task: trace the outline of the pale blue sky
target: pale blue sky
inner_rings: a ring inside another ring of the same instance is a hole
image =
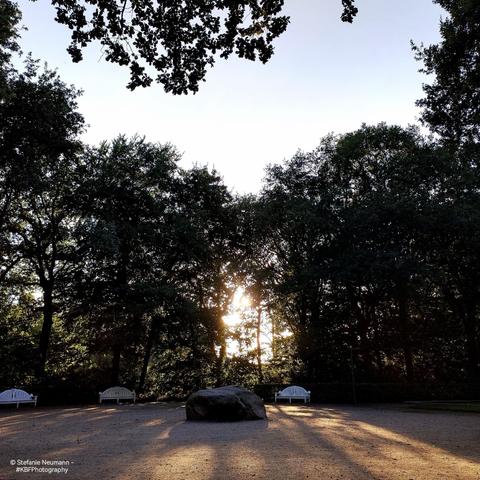
[[[264,65],[234,58],[218,61],[196,95],[176,96],[164,93],[159,84],[146,89],[127,90],[128,71],[121,67],[103,62],[99,46],[90,47],[79,64],[73,64],[65,50],[69,42],[69,30],[53,21],[54,13],[49,0],[20,0],[24,25],[28,27],[21,41],[23,50],[57,68],[63,80],[85,90],[78,104],[90,127],[84,137],[89,144],[109,139],[120,133],[145,135],[148,140],[174,143],[183,154],[182,166],[194,163],[212,165],[222,174],[227,185],[238,192],[254,192],[259,189],[265,165],[291,157],[297,149],[309,150],[317,146],[321,137],[330,132],[341,133],[358,128],[362,122],[375,123],[382,121],[404,125],[416,122],[419,112],[413,102],[422,96],[421,83],[425,78],[417,72],[419,65],[414,61],[409,41],[434,43],[439,40],[438,26],[442,11],[429,0],[357,0],[360,12],[353,25],[341,23],[340,18],[341,0],[286,0],[286,13],[291,14],[291,23],[283,36],[277,40],[274,57]]]

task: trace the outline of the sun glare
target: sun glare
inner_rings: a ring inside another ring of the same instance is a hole
[[[249,297],[246,293],[244,288],[242,287],[238,287],[235,292],[233,297],[232,304],[233,309],[237,310],[237,309],[241,310],[247,308],[251,306],[251,302]]]
[[[246,293],[244,287],[238,287],[235,291],[233,297],[232,302],[230,306],[230,312],[223,317],[224,324],[228,327],[234,328],[242,323],[242,313],[249,308],[251,304],[250,299]]]
[[[229,309],[228,314],[223,316],[223,322],[229,333],[233,333],[238,327],[242,327],[242,323],[247,322],[244,326],[249,324],[250,319],[250,325],[243,330],[243,335],[251,334],[251,340],[248,344],[247,350],[255,347],[257,339],[255,330],[252,326],[252,314],[256,324],[257,312],[253,306],[251,299],[243,287],[237,287],[234,293]],[[271,323],[266,316],[266,312],[262,312],[262,316],[260,334],[260,341],[262,352],[262,357],[264,361],[268,361],[271,357],[272,336],[273,334]],[[241,345],[246,339],[241,340],[227,336],[227,356],[232,357],[241,353]],[[286,330],[275,335],[285,337],[290,335],[290,331]],[[243,348],[246,348],[244,343]]]
[[[239,325],[242,321],[242,319],[240,315],[236,312],[223,316],[223,320],[226,326],[231,327],[235,327]]]
[[[242,315],[246,310],[250,308],[251,304],[250,298],[246,293],[244,287],[237,287],[234,293],[231,304],[230,303],[229,313],[223,317],[223,321],[227,327],[233,328],[241,324],[243,319]]]

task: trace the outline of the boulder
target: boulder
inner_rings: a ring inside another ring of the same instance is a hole
[[[219,388],[200,390],[191,394],[186,403],[186,412],[187,420],[239,421],[242,420],[251,420],[266,419],[266,412],[263,400],[254,393],[244,388],[236,386],[225,386]]]

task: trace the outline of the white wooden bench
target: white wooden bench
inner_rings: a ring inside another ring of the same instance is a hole
[[[112,387],[107,389],[103,392],[99,392],[99,401],[100,405],[104,400],[116,400],[118,405],[120,402],[120,400],[133,400],[134,404],[136,400],[136,396],[135,391],[131,391],[125,387],[121,387],[115,386],[117,387]]]
[[[22,390],[18,389],[11,389],[3,391],[0,395],[0,404],[16,404],[17,409],[21,403],[33,403],[35,407],[37,403],[37,397]]]
[[[291,404],[293,399],[304,400],[304,403],[310,402],[310,393],[312,392],[306,390],[302,387],[298,386],[290,386],[276,393],[275,394],[275,404],[277,400],[288,399]]]

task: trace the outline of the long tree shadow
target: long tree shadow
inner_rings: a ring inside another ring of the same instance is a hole
[[[476,420],[475,415],[464,419],[463,426],[459,427],[458,418],[449,418],[447,426],[436,422],[428,422],[428,430],[414,417],[406,418],[400,410],[357,407],[353,408],[343,407],[341,415],[329,425],[324,421],[314,429],[309,422],[305,422],[305,411],[299,415],[298,411],[289,411],[288,420],[284,418],[286,428],[292,423],[297,424],[297,430],[311,443],[316,442],[319,433],[328,440],[333,449],[341,449],[354,463],[368,465],[371,472],[382,470],[386,465],[395,466],[396,462],[408,471],[405,464],[428,470],[432,468],[441,472],[450,472],[442,478],[480,478],[479,458],[480,454],[478,429],[474,428],[470,420]],[[455,435],[455,429],[462,428],[462,431],[455,442],[445,440],[449,438],[448,433]],[[314,414],[309,418],[319,417]]]
[[[354,426],[359,433],[372,435],[387,442],[397,443],[405,448],[419,450],[414,446],[420,443],[453,455],[457,457],[477,462],[480,460],[480,417],[475,413],[443,412],[438,411],[421,413],[398,406],[367,406],[363,407],[347,407],[343,410],[348,413],[348,427]]]

